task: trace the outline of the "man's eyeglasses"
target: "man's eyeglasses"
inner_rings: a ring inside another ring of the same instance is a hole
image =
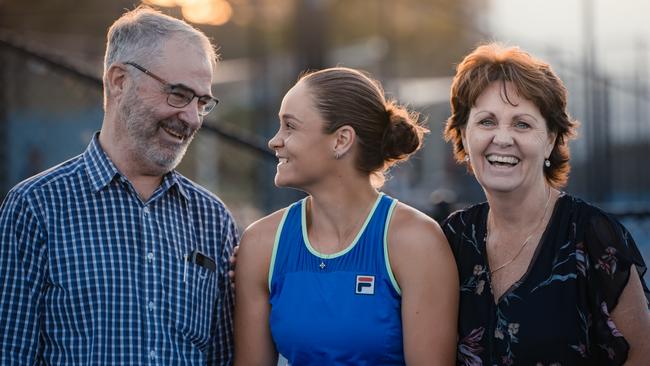
[[[162,78],[154,74],[148,70],[134,62],[125,62],[125,64],[132,66],[146,74],[164,85],[167,96],[167,104],[176,108],[182,108],[190,104],[195,97],[198,98],[199,115],[204,116],[210,113],[214,108],[218,104],[219,100],[209,95],[198,96],[192,89],[180,84],[171,84]]]

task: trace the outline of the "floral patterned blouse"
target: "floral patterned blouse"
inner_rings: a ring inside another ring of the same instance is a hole
[[[454,253],[458,268],[461,288],[459,318],[459,339],[457,361],[458,365],[620,365],[626,361],[629,346],[610,318],[610,314],[627,282],[632,264],[636,265],[648,299],[650,294],[642,276],[646,269],[642,258],[630,234],[620,223],[599,209],[564,193],[557,201],[554,211],[526,273],[495,302],[491,288],[485,240],[488,203],[483,203],[454,213],[441,224]]]

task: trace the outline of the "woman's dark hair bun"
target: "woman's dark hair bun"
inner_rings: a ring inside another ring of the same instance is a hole
[[[421,147],[424,134],[429,131],[418,123],[419,114],[413,112],[409,113],[406,108],[397,105],[392,102],[388,102],[386,109],[388,123],[383,135],[382,142],[382,154],[386,163],[395,162],[406,158],[411,154],[415,152]]]

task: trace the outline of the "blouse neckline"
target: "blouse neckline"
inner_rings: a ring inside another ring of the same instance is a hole
[[[494,305],[499,306],[506,297],[510,295],[520,287],[527,279],[534,268],[541,250],[546,246],[547,237],[552,227],[556,226],[558,208],[563,200],[567,197],[563,191],[561,191],[554,205],[553,210],[549,219],[526,270],[522,276],[508,287],[501,295],[498,299],[495,298],[492,286],[492,281],[490,273],[490,266],[487,251],[486,235],[487,231],[487,218],[489,210],[489,205],[487,202],[481,213],[482,246],[484,247],[483,254],[489,287],[490,294]]]

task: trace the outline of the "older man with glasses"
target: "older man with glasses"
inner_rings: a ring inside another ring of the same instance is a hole
[[[238,238],[234,221],[222,202],[216,196],[174,171],[204,118],[219,102],[211,93],[211,81],[217,58],[213,46],[204,34],[184,22],[142,7],[124,14],[109,29],[103,76],[105,114],[101,131],[96,134],[83,154],[19,184],[9,192],[0,211],[0,365],[67,364],[133,365],[138,364],[230,364],[232,360],[232,316],[233,296],[227,273],[229,256]]]

